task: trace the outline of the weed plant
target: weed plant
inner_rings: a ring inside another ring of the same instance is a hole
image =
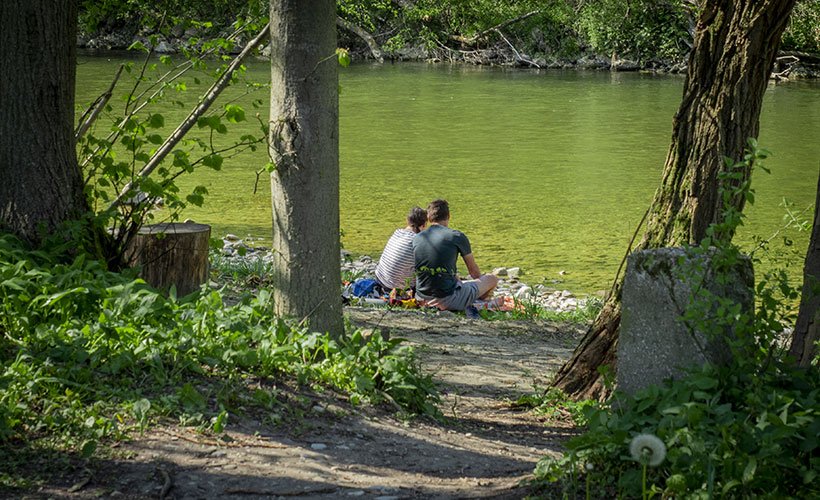
[[[177,418],[181,423],[208,427],[212,432],[222,432],[231,415],[255,407],[265,410],[281,404],[270,387],[283,379],[318,388],[327,387],[346,392],[353,403],[392,401],[408,413],[436,415],[437,396],[430,376],[421,374],[413,349],[401,344],[401,339],[386,339],[377,332],[369,336],[350,329],[339,340],[273,316],[270,293],[262,290],[230,307],[223,306],[223,292],[206,290],[186,297],[164,296],[133,276],[108,272],[104,265],[81,254],[72,256],[56,252],[29,250],[11,236],[0,237],[0,450],[9,464],[17,453],[38,443],[88,456],[93,454],[99,441],[117,439],[134,429],[145,429],[161,417]]]
[[[681,318],[692,334],[697,332],[726,343],[733,354],[730,362],[721,366],[707,364],[683,378],[648,388],[631,396],[617,392],[611,401],[586,408],[587,430],[567,444],[567,453],[560,459],[544,458],[535,469],[538,484],[556,483],[565,497],[648,498],[656,494],[668,498],[820,498],[820,442],[820,372],[814,367],[800,370],[785,355],[780,340],[785,326],[794,324],[793,305],[798,294],[786,279],[786,273],[770,273],[756,285],[756,310],[744,312],[740,306],[712,295],[702,287],[693,286],[690,301]],[[741,258],[738,249],[729,243],[734,230],[742,223],[742,216],[730,201],[739,195],[753,201],[747,177],[742,174],[743,168],[757,165],[766,155],[753,140],[743,161],[728,167],[722,177],[725,208],[722,220],[711,227],[702,245],[688,249],[693,257],[709,253],[712,260],[711,272],[720,280],[723,270]],[[629,455],[629,444],[635,437],[647,434],[659,437],[666,446],[665,460],[650,468]],[[705,269],[682,269],[680,278],[691,284],[701,280]]]
[[[564,312],[547,309],[534,300],[515,300],[515,308],[511,311],[480,310],[479,313],[482,318],[488,320],[543,320],[555,322],[564,322],[578,324],[587,324],[593,321],[603,306],[603,302],[595,297],[588,297],[583,306],[573,310]]]
[[[586,415],[586,410],[594,405],[592,400],[573,401],[560,389],[553,387],[545,389],[535,387],[532,394],[523,395],[510,404],[511,408],[522,408],[531,410],[535,414],[551,420],[569,419],[577,426],[583,426],[587,424]]]
[[[265,287],[271,286],[272,262],[260,256],[247,257],[243,255],[239,259],[224,255],[221,250],[211,249],[209,257],[211,268],[211,273],[218,284],[230,284],[233,288],[243,289]]]

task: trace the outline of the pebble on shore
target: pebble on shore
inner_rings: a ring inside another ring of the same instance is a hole
[[[519,280],[523,273],[519,267],[500,267],[494,269],[492,273],[499,277],[499,283],[494,296],[510,296],[520,301],[531,302],[547,310],[558,312],[571,312],[586,305],[587,299],[583,298],[577,298],[571,291],[551,289],[541,285],[530,285]],[[222,257],[229,261],[253,261],[262,260],[268,263],[272,261],[272,254],[269,248],[248,245],[244,239],[232,234],[228,234],[223,239]],[[367,255],[363,255],[355,259],[345,250],[341,250],[341,271],[354,278],[373,278],[378,261]]]

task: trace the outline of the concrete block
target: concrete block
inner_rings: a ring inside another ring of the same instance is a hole
[[[680,377],[688,367],[710,363],[723,364],[731,358],[724,336],[734,334],[731,326],[718,338],[708,338],[700,331],[693,332],[679,319],[687,307],[693,289],[704,287],[716,296],[728,298],[732,303],[740,303],[742,311],[752,311],[754,304],[754,276],[751,260],[743,257],[728,271],[720,273],[722,279],[717,279],[712,260],[714,253],[695,256],[681,248],[663,248],[635,252],[629,256],[622,292],[622,313],[618,349],[617,383],[619,389],[631,394],[650,385],[661,384],[665,379]]]

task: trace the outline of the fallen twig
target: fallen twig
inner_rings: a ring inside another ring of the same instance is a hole
[[[539,9],[524,14],[515,18],[504,21],[492,27],[486,29],[468,38],[461,35],[452,35],[450,39],[466,44],[472,44],[494,31],[498,32],[498,30],[514,23],[521,21],[541,12],[541,10]]]
[[[170,475],[165,469],[161,467],[157,467],[157,471],[159,472],[163,479],[163,483],[162,488],[159,495],[159,500],[165,500],[173,485],[173,483]]]
[[[158,429],[158,431],[174,438],[201,445],[221,447],[236,448],[252,447],[280,449],[288,448],[288,446],[276,443],[262,442],[253,442],[236,440],[232,442],[221,441],[213,439],[201,438],[194,438],[172,432],[165,429]]]
[[[500,35],[503,40],[507,43],[514,53],[517,62],[519,61],[523,62],[540,69],[540,65],[531,60],[527,58],[522,57],[522,56],[505,36],[501,32],[499,29],[494,30]]]
[[[83,472],[85,476],[82,480],[75,484],[71,486],[68,490],[68,492],[73,493],[78,491],[85,487],[89,483],[93,477],[93,472],[89,469],[84,469]]]

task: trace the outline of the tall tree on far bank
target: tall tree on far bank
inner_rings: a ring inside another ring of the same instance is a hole
[[[340,334],[343,330],[340,281],[338,122],[338,72],[334,55],[336,48],[336,3],[332,0],[270,0],[272,81],[271,86],[271,157],[276,167],[271,176],[273,221],[274,285],[273,298],[277,314],[308,320],[312,330]]]
[[[806,367],[810,365],[817,353],[818,329],[820,329],[820,280],[820,178],[818,184],[812,232],[804,266],[804,279],[798,316],[792,338],[789,353],[800,366]]]
[[[694,46],[689,58],[688,69],[681,105],[674,118],[672,140],[664,168],[661,185],[655,194],[648,217],[645,233],[636,250],[698,243],[704,238],[707,227],[721,215],[721,201],[718,195],[718,174],[724,167],[724,158],[741,159],[749,137],[757,137],[762,100],[780,41],[795,0],[717,0],[700,3],[701,10],[696,28]],[[616,368],[616,355],[621,313],[621,281],[618,281],[600,313],[571,357],[558,372],[554,385],[577,397],[602,397],[607,393],[600,367]],[[736,207],[742,209],[745,199],[735,199]]]
[[[49,233],[65,221],[77,218],[89,209],[83,191],[83,180],[76,158],[74,134],[74,118],[77,6],[76,0],[3,0],[0,4],[0,114],[0,228],[14,233],[30,243],[38,243],[44,231]]]

